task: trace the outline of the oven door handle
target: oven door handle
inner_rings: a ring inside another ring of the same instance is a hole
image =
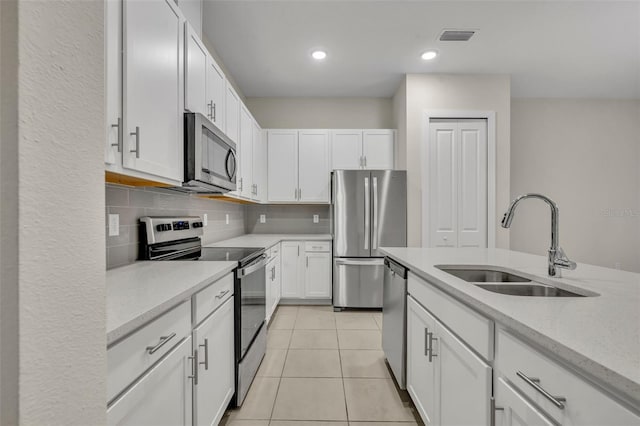
[[[266,266],[266,258],[267,258],[266,254],[262,254],[258,260],[243,268],[238,270],[238,278],[242,278],[247,276]]]

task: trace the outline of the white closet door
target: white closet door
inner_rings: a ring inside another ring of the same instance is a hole
[[[362,130],[332,130],[331,135],[332,161],[331,168],[334,170],[343,170],[360,169],[363,167],[362,146],[363,134]]]
[[[457,189],[458,183],[457,169],[458,143],[457,123],[452,121],[430,123],[429,171],[430,233],[430,247],[457,247],[458,209]]]
[[[458,197],[459,201],[458,220],[458,247],[472,247],[487,248],[487,131],[486,120],[466,120],[458,122],[460,148],[459,153],[459,188]]]

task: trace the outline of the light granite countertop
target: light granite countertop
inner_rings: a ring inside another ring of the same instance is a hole
[[[381,250],[416,274],[504,326],[513,330],[589,377],[597,381],[631,403],[640,405],[640,274],[610,269],[579,263],[575,271],[562,270],[562,278],[551,278],[547,276],[547,258],[504,249],[434,249],[412,248],[382,248]],[[504,267],[535,277],[536,281],[570,289],[576,288],[598,293],[598,297],[547,297],[524,297],[503,295],[484,290],[438,269],[435,265],[490,265]]]
[[[307,240],[312,241],[319,241],[332,240],[332,236],[329,234],[248,234],[230,239],[217,242],[212,244],[206,245],[203,247],[260,247],[269,248],[282,241],[303,241]]]
[[[194,294],[234,270],[237,266],[237,262],[215,262],[173,261],[169,262],[151,261],[141,261],[133,264],[107,271],[106,277],[107,347],[180,303],[188,299]]]

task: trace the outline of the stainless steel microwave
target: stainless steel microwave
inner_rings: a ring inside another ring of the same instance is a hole
[[[236,190],[237,159],[236,154],[236,144],[201,113],[184,113],[184,135],[185,153],[184,158],[185,162],[184,169],[185,175],[183,186],[175,189],[187,192],[204,193],[222,193]]]

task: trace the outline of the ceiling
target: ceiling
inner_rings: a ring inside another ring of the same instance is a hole
[[[392,97],[406,73],[498,73],[512,75],[512,97],[559,97],[640,98],[640,1],[437,1],[242,1],[205,0],[203,30],[246,97],[388,97]],[[479,30],[469,42],[441,42],[436,39],[444,28]],[[329,56],[321,62],[312,60],[309,53],[316,48],[326,50]],[[435,48],[441,55],[429,62],[420,59],[421,52]]]

